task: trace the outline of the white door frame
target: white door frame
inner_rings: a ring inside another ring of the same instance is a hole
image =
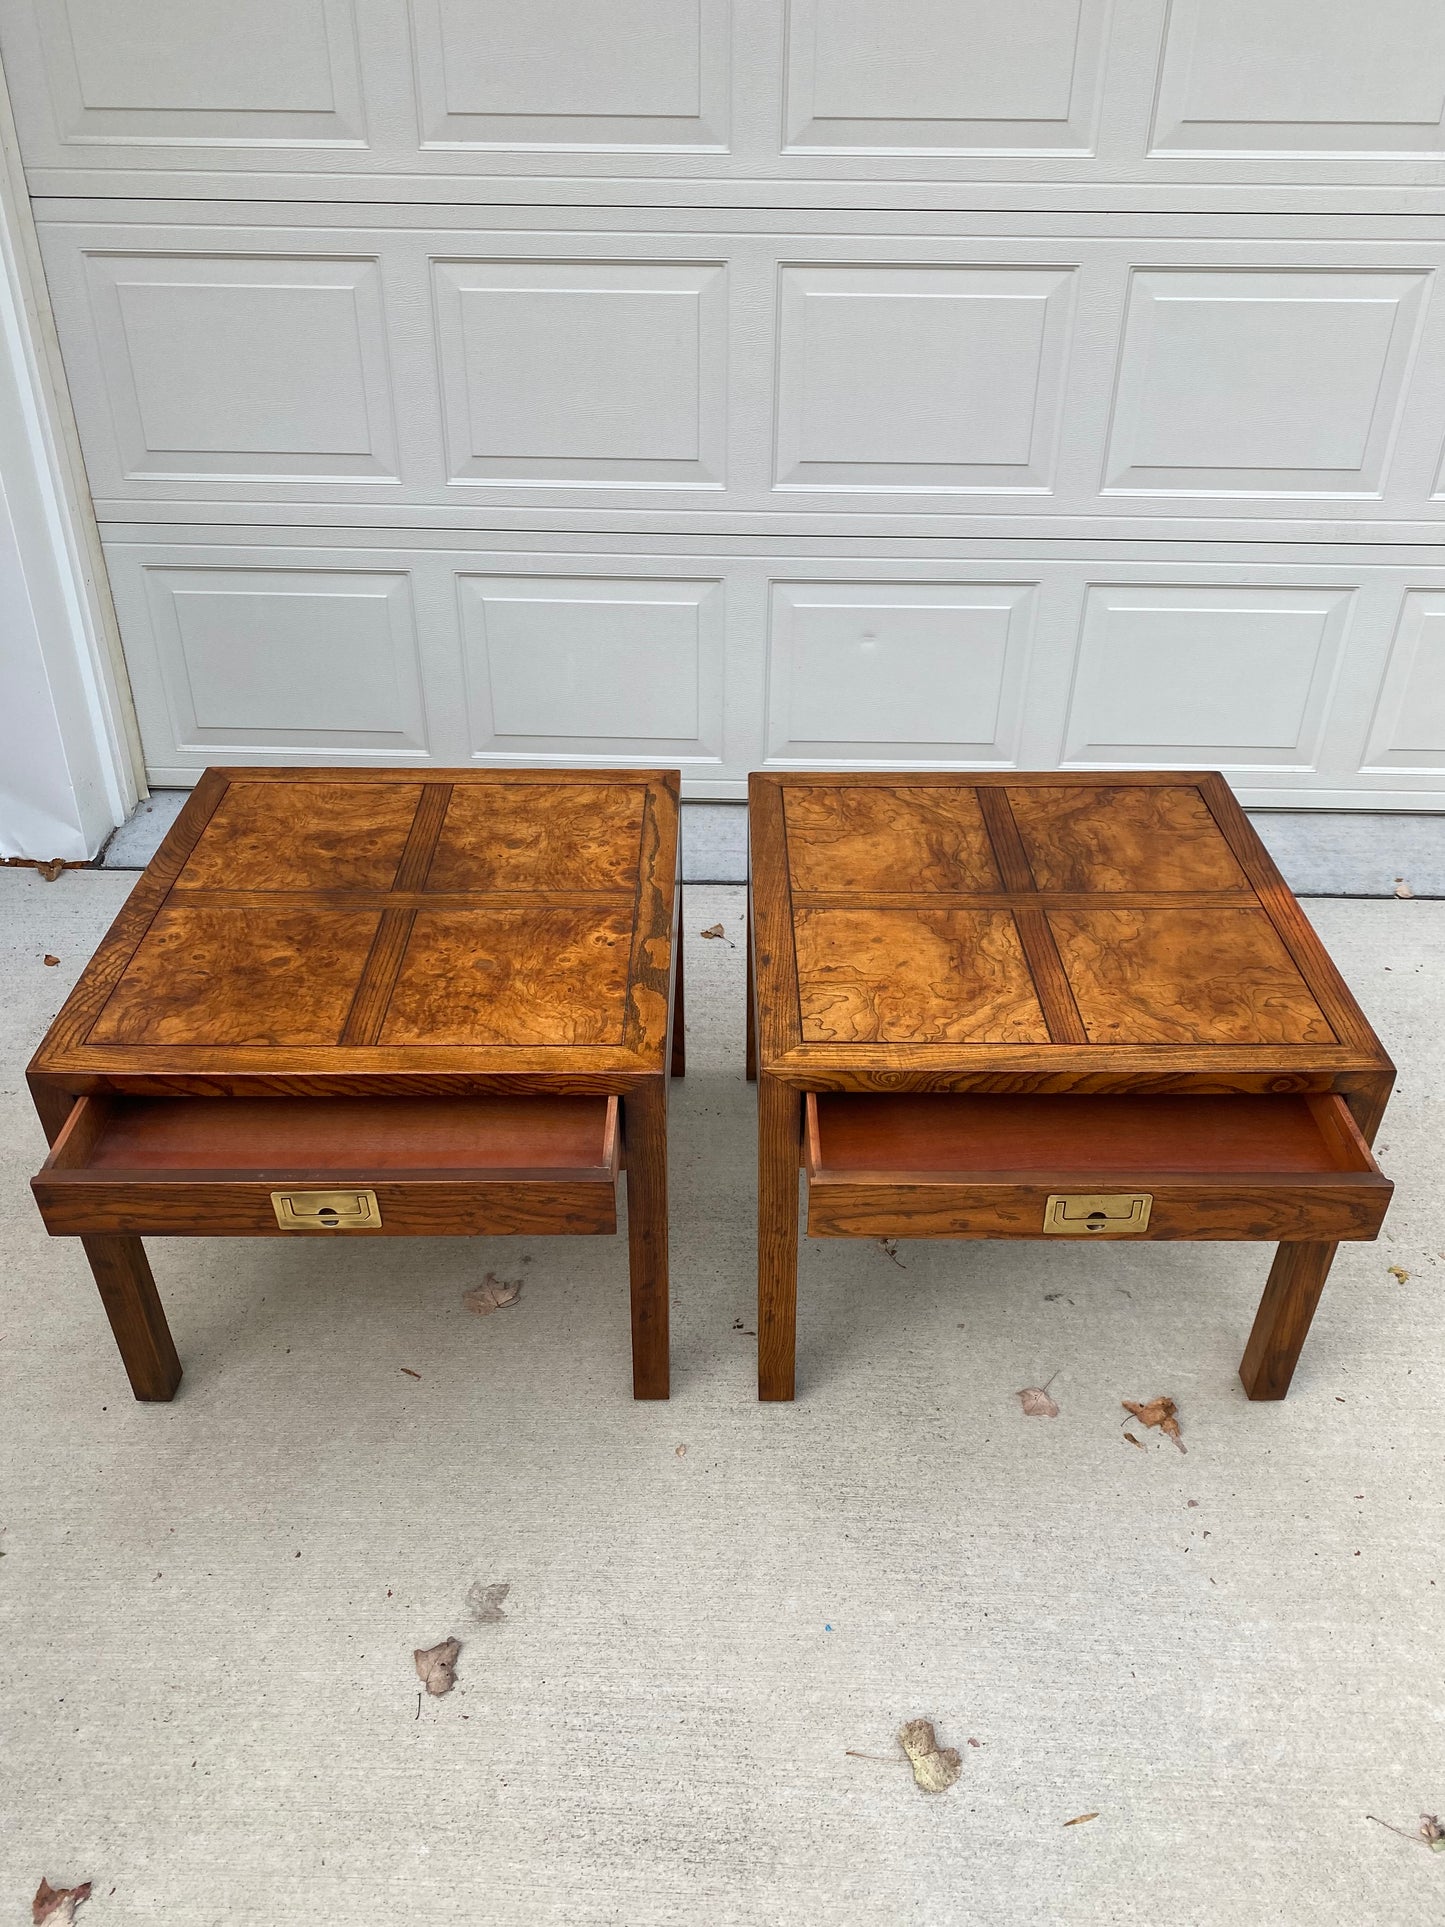
[[[4,76],[0,71],[0,858],[79,861],[90,859],[146,793],[139,739],[85,473],[64,380]]]

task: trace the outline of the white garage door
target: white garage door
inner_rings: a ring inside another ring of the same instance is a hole
[[[680,762],[693,796],[739,795],[750,766],[1224,766],[1247,802],[1445,808],[1445,298],[1445,7],[1433,0],[707,0],[0,0],[0,35],[153,781],[187,784],[207,762]]]

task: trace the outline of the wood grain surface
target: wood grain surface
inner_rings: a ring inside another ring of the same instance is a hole
[[[81,1241],[136,1400],[144,1402],[167,1402],[172,1399],[182,1377],[182,1369],[141,1240],[133,1236],[84,1236]]]
[[[159,911],[88,1035],[91,1045],[253,1045],[271,1049],[337,1043],[380,919],[378,910],[320,911],[304,908],[225,910],[184,906]]]
[[[526,911],[516,909],[416,914],[378,1039],[382,1045],[620,1045],[625,1021],[633,914],[629,902],[609,912],[555,905]]]
[[[1335,1254],[1334,1242],[1302,1243],[1281,1243],[1275,1256],[1238,1373],[1248,1397],[1253,1401],[1276,1401],[1286,1396]]]
[[[1049,1034],[1013,917],[1006,911],[827,909],[798,908],[794,925],[803,1037],[806,1042],[963,1042],[1047,1043]]]
[[[1199,790],[1193,786],[1141,787],[1108,780],[1068,787],[1010,784],[1005,793],[1020,834],[1034,884],[1040,891],[1158,891],[1237,890],[1247,887],[1246,879]]]
[[[1189,910],[1152,908],[1127,910],[1051,911],[1048,919],[1090,1042],[1101,1044],[1336,1044],[1335,1035],[1262,909]]]
[[[375,770],[258,769],[207,771],[37,1050],[26,1075],[49,1140],[81,1152],[100,1129],[91,1095],[183,1099],[211,1121],[268,1099],[314,1107],[312,1130],[335,1100],[372,1100],[403,1151],[408,1103],[426,1112],[467,1098],[621,1100],[633,1152],[628,1177],[636,1395],[668,1396],[666,1073],[683,1074],[685,1042],[674,1024],[678,773],[669,771]],[[278,1125],[270,1154],[289,1166],[266,1179],[250,1164],[189,1173],[165,1151],[135,1170],[98,1151],[97,1167],[47,1165],[35,1185],[51,1230],[80,1232],[138,1398],[169,1398],[180,1372],[139,1238],[134,1235],[381,1235],[614,1231],[617,1170],[523,1169],[501,1162],[400,1172],[380,1149],[358,1161],[353,1180],[376,1190],[383,1216],[377,1230],[282,1230],[271,1207],[270,1186],[319,1169]],[[487,1155],[486,1131],[476,1127],[473,1154]]]
[[[51,1235],[126,1233],[138,1238],[211,1236],[372,1238],[381,1237],[611,1235],[618,1229],[616,1184],[602,1181],[539,1177],[399,1178],[375,1180],[371,1185],[379,1204],[381,1224],[340,1230],[281,1228],[271,1203],[274,1185],[219,1172],[206,1180],[127,1175],[74,1182],[38,1174],[31,1186]]]
[[[808,1087],[814,1076],[889,1069],[908,1076],[1032,1068],[987,1052],[1040,1043],[1083,1052],[1081,1069],[1160,1072],[1183,1047],[1200,1052],[1190,1069],[1288,1074],[1303,1067],[1280,1053],[1306,1047],[1310,1066],[1335,1072],[1378,1070],[1389,1061],[1221,779],[1150,773],[1141,777],[964,777],[949,774],[912,780],[761,774],[751,784],[755,968],[764,1064]],[[893,1046],[892,1059],[863,1062],[853,1051]],[[959,916],[952,941],[944,913]],[[943,1046],[968,1048],[955,1062]]]
[[[29,1072],[33,1092],[139,1087],[151,1079],[192,1090],[290,1089],[299,1078],[359,1092],[414,1075],[453,1080],[528,1079],[533,1090],[556,1088],[557,1077],[620,1094],[632,1077],[657,1075],[669,1055],[677,847],[677,773],[667,771],[442,771],[208,770],[37,1051]]]
[[[869,893],[876,890],[959,891],[999,889],[1000,883],[976,794],[964,788],[941,791],[926,785],[899,785],[886,787],[783,788],[790,879],[795,889]]]
[[[74,1127],[49,1159],[49,1168],[105,1173],[165,1170],[175,1172],[245,1171],[270,1181],[323,1185],[332,1180],[360,1180],[386,1172],[490,1171],[493,1175],[616,1176],[616,1099],[564,1097],[421,1099],[260,1098],[222,1102],[188,1099],[101,1098],[80,1100],[94,1118],[78,1140]]]
[[[637,785],[600,779],[590,785],[521,783],[505,788],[478,784],[455,787],[425,882],[429,890],[634,891],[638,877],[645,791]]]
[[[1238,1178],[1168,1179],[1150,1186],[1151,1216],[1146,1231],[1080,1234],[1074,1242],[1119,1244],[1159,1241],[1258,1242],[1369,1240],[1377,1237],[1390,1197],[1390,1187],[1338,1176],[1319,1183],[1300,1178],[1252,1183]],[[890,1177],[876,1181],[823,1179],[808,1186],[808,1235],[901,1239],[1039,1239],[1042,1235],[1047,1198],[1061,1191],[1115,1191],[1127,1187],[1106,1183],[1107,1173],[1058,1172],[1042,1182],[999,1178],[980,1182],[911,1182]]]
[[[951,1176],[1003,1171],[1107,1171],[1118,1176],[1327,1174],[1339,1171],[1375,1172],[1374,1160],[1337,1096],[1191,1095],[1137,1095],[1127,1100],[1089,1095],[823,1095],[807,1097],[811,1170],[837,1176],[884,1170]]]
[[[761,772],[750,779],[749,1065],[759,1076],[759,1395],[791,1397],[796,1293],[795,1124],[800,1093],[855,1092],[906,1105],[908,1093],[1053,1094],[1127,1105],[1133,1098],[1244,1092],[1298,1103],[1298,1093],[1339,1093],[1363,1146],[1372,1141],[1393,1081],[1393,1066],[1221,775],[1213,772],[843,774]],[[1280,1163],[1261,1183],[1229,1164],[1150,1186],[1157,1203],[1152,1236],[1284,1240],[1245,1372],[1252,1396],[1281,1396],[1308,1322],[1312,1270],[1284,1252],[1332,1252],[1335,1238],[1375,1236],[1388,1199],[1389,1183],[1374,1168],[1302,1169],[1288,1151],[1289,1125],[1280,1122]],[[876,1171],[820,1172],[809,1188],[809,1228],[820,1236],[1040,1236],[1042,1202],[1071,1172],[1015,1172],[1016,1187],[984,1184],[945,1200],[936,1185],[911,1185],[880,1127]]]
[[[393,884],[422,793],[413,772],[405,782],[313,783],[297,786],[239,780],[229,785],[180,872],[177,889],[219,887],[277,892],[340,889],[386,891]]]

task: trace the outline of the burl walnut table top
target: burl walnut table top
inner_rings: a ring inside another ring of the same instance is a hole
[[[34,1083],[63,1089],[367,1091],[526,1089],[618,1092],[665,1069],[677,851],[677,775],[665,772],[235,769],[208,770],[69,999],[30,1066]]]
[[[1376,1081],[1391,1068],[1380,1044],[1221,775],[1167,772],[1138,774],[898,775],[765,774],[751,778],[752,886],[760,1069],[803,1088],[917,1088],[1029,1075],[1034,1088],[1161,1088],[1176,1080],[1196,1089],[1291,1089]]]

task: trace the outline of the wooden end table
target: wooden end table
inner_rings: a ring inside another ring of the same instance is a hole
[[[799,1162],[805,1173],[810,1236],[1268,1240],[1279,1244],[1240,1371],[1251,1399],[1284,1397],[1339,1240],[1376,1237],[1392,1191],[1369,1152],[1393,1083],[1393,1066],[1220,774],[765,774],[750,778],[748,1072],[759,1080],[759,1397],[787,1401],[794,1391]]]
[[[208,770],[36,1052],[27,1077],[52,1153],[32,1186],[51,1234],[81,1236],[137,1399],[170,1400],[182,1374],[143,1247],[143,1235],[379,1236],[615,1232],[617,1177],[625,1155],[635,1397],[668,1397],[666,1078],[684,1071],[676,771],[235,769]]]

